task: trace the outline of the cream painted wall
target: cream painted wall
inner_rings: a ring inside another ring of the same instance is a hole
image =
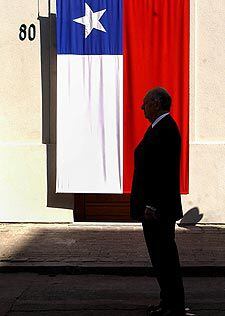
[[[54,180],[47,176],[47,167],[55,165],[53,160],[55,148],[55,144],[42,144],[42,103],[41,80],[40,33],[40,26],[38,18],[38,0],[0,0],[0,19],[2,23],[0,42],[0,155],[0,222],[73,222],[73,194],[67,194],[63,195],[54,193]],[[37,35],[34,41],[25,40],[21,42],[18,37],[20,25],[24,23],[28,26],[32,23],[36,26]],[[40,15],[44,17],[48,16],[48,1],[40,0]]]
[[[190,50],[191,56],[190,79],[191,77],[190,92],[190,182],[190,194],[182,196],[183,208],[187,216],[189,213],[191,218],[197,217],[197,212],[203,215],[201,221],[203,223],[225,223],[225,115],[225,108],[224,104],[225,96],[225,43],[224,39],[225,21],[225,0],[191,0],[191,46]]]
[[[1,153],[0,168],[0,221],[5,222],[52,222],[73,221],[73,194],[55,194],[55,179],[47,176],[54,169],[55,146],[54,141],[50,141],[48,145],[42,143],[42,114],[40,36],[40,25],[37,19],[38,7],[38,0],[12,0],[0,0],[0,18],[2,22],[2,31],[0,39],[0,124],[0,149]],[[225,223],[225,108],[223,104],[225,99],[224,81],[225,55],[224,27],[225,15],[225,0],[191,0],[191,23],[190,106],[190,194],[182,196],[184,212],[192,221],[199,211],[202,215],[201,223]],[[21,42],[18,38],[19,28],[22,23],[29,25],[34,22],[38,34],[33,42],[27,41]],[[48,16],[48,0],[40,0],[40,14],[43,18]],[[51,12],[55,14],[55,0],[51,0]]]

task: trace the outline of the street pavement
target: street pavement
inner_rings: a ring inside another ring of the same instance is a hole
[[[148,304],[157,304],[159,299],[159,290],[158,285],[154,277],[144,276],[95,275],[91,274],[74,275],[56,274],[45,275],[36,273],[24,273],[0,273],[0,315],[3,316],[34,316],[38,315],[42,316],[90,316],[137,316],[146,315],[146,308]],[[190,316],[225,316],[225,277],[183,277],[186,301],[186,314]]]
[[[81,222],[77,223],[40,224],[33,223],[0,223],[0,316],[42,315],[51,316],[55,315],[100,316],[137,316],[146,315],[145,311],[148,304],[157,304],[159,299],[159,289],[152,268],[140,223],[120,223]],[[190,226],[176,226],[176,238],[183,275],[186,299],[187,316],[225,316],[225,225],[211,225],[197,224]]]

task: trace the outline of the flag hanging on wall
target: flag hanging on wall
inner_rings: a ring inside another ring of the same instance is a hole
[[[143,98],[147,91],[156,86],[165,87],[172,96],[171,114],[176,121],[180,130],[182,141],[181,158],[180,189],[181,193],[188,193],[189,130],[189,0],[57,0],[57,143],[56,152],[57,156],[56,187],[56,192],[75,193],[130,193],[133,174],[134,149],[142,138],[150,123],[145,118],[141,107]]]

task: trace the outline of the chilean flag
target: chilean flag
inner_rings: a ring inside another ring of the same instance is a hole
[[[57,0],[57,139],[56,152],[57,156],[56,187],[56,192],[75,193],[130,193],[134,164],[134,149],[142,138],[150,123],[145,118],[141,108],[143,97],[149,89],[159,86],[166,88],[172,97],[171,114],[176,121],[180,130],[182,140],[181,157],[180,189],[181,193],[188,193],[189,130],[189,0]]]

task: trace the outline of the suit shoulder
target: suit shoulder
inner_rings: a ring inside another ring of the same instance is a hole
[[[161,124],[158,124],[159,130],[163,130],[164,132],[164,130],[168,132],[170,131],[172,132],[176,132],[180,134],[178,126],[176,122],[171,115],[166,116],[165,118],[161,120]]]
[[[161,141],[167,143],[175,142],[176,144],[177,142],[179,143],[181,142],[181,138],[179,129],[177,124],[175,120],[169,115],[163,119],[158,126],[157,133],[160,140]]]

